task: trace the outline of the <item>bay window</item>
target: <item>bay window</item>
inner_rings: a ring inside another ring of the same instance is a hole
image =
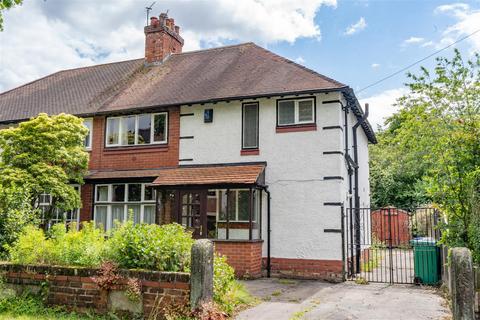
[[[42,217],[41,219],[43,224],[47,224],[48,229],[55,224],[60,223],[64,223],[67,227],[73,223],[76,223],[78,229],[79,221],[79,210],[78,208],[67,211],[62,210],[58,208],[53,208],[52,214],[49,218],[45,217],[45,213],[51,209],[52,203],[52,199],[51,195],[45,193],[40,195],[37,202],[38,207],[42,213]],[[78,193],[80,195],[80,185],[73,185],[73,187]]]
[[[280,126],[298,125],[315,123],[315,98],[301,98],[297,99],[285,99],[277,100],[277,125]]]
[[[168,127],[168,112],[163,112],[161,113],[145,114],[115,117],[108,117],[106,127],[106,147],[121,146],[125,146],[167,143]]]
[[[116,223],[121,223],[130,219],[136,224],[143,223],[155,224],[155,214],[156,210],[155,197],[155,190],[149,184],[139,183],[116,183],[114,184],[96,185],[95,192],[94,220],[96,225],[108,230],[115,227]]]

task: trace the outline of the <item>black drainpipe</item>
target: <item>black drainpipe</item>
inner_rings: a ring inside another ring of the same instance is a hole
[[[369,105],[365,103],[365,113],[357,122],[352,128],[353,138],[353,143],[354,161],[356,165],[354,168],[355,192],[354,196],[355,204],[355,241],[356,253],[355,257],[356,267],[356,271],[359,272],[360,268],[360,260],[361,250],[360,243],[361,239],[360,228],[360,202],[359,193],[358,160],[357,135],[357,128],[365,122],[369,114]]]
[[[348,169],[348,181],[349,187],[348,192],[349,206],[346,212],[344,207],[341,212],[349,216],[349,225],[347,226],[350,232],[350,242],[353,243],[353,218],[352,214],[353,200],[352,196],[353,190],[352,176],[353,174],[352,166],[350,162],[351,159],[349,155],[349,138],[348,115],[349,114],[348,101],[346,107],[341,101],[340,103],[344,112],[344,124],[345,138],[344,136],[345,152],[344,156]],[[350,271],[354,270],[353,269],[353,259],[351,259],[347,262],[350,263]],[[354,255],[354,249],[352,244],[350,251],[351,257],[355,256]],[[342,226],[344,225],[344,216],[342,216]],[[342,243],[342,247],[343,251],[346,243]],[[342,229],[342,237],[344,232],[343,227]]]

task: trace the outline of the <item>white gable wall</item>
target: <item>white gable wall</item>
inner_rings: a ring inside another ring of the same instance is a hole
[[[322,154],[326,151],[344,151],[343,143],[343,131],[338,129],[322,130],[328,126],[343,126],[343,113],[338,103],[322,104],[322,101],[337,100],[341,98],[339,93],[316,94],[316,113],[317,131],[276,133],[276,99],[259,99],[259,144],[260,155],[256,156],[241,156],[242,103],[238,101],[226,103],[186,106],[181,106],[181,114],[193,113],[193,116],[184,116],[180,118],[180,136],[194,136],[194,139],[180,139],[180,159],[193,159],[193,161],[181,161],[180,164],[204,164],[267,161],[266,182],[271,192],[271,257],[337,260],[342,260],[341,245],[341,233],[325,233],[323,229],[341,229],[340,206],[325,206],[324,202],[344,202],[346,198],[345,184],[347,180],[324,180],[330,176],[346,176],[345,164],[341,155],[335,154]],[[203,123],[204,109],[214,108],[213,123]],[[267,240],[266,221],[266,201],[264,201],[263,230],[263,239]],[[266,257],[266,242],[262,253]]]

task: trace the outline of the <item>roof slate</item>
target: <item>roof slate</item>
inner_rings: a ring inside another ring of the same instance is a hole
[[[43,112],[50,114],[68,113],[78,115],[88,115],[161,106],[186,104],[231,98],[279,94],[315,90],[334,90],[346,87],[345,85],[315,72],[251,43],[176,54],[172,54],[162,65],[144,66],[144,59],[139,59],[62,71],[53,74],[9,91],[0,94],[0,122],[12,122],[27,119]]]

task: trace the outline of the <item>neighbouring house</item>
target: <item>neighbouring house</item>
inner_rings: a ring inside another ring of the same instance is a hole
[[[61,71],[0,94],[0,125],[15,124],[43,112],[49,114],[68,113],[83,117],[90,132],[84,144],[90,154],[89,173],[80,189],[83,206],[73,214],[59,218],[81,221],[93,220],[106,229],[114,227],[114,220],[124,221],[132,211],[135,223],[179,223],[191,229],[195,237],[213,239],[217,252],[225,254],[239,276],[260,277],[263,271],[284,276],[341,280],[344,270],[344,214],[348,208],[369,207],[368,143],[377,142],[374,133],[351,88],[251,43],[182,53],[183,40],[173,19],[162,13],[145,27],[145,58]]]

